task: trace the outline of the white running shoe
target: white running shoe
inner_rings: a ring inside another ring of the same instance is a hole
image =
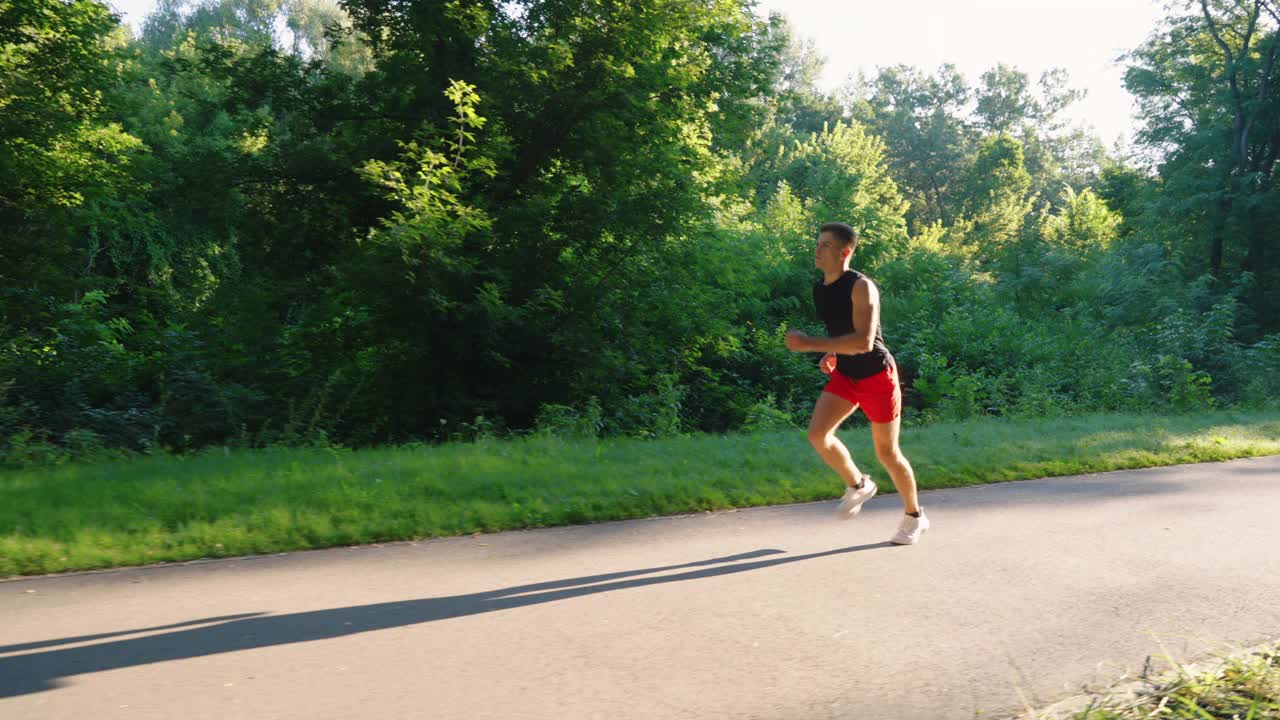
[[[925,531],[929,530],[930,522],[921,509],[919,517],[904,514],[903,518],[895,535],[890,539],[891,543],[899,545],[909,545],[916,544]]]
[[[861,488],[847,487],[837,509],[837,518],[843,520],[853,519],[860,511],[863,504],[876,495],[878,488],[870,476],[864,475],[862,479],[863,483]]]

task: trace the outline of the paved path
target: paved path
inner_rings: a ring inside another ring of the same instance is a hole
[[[834,502],[122,571],[0,582],[0,719],[459,718],[599,718],[924,719],[1008,717],[1025,702],[1049,702],[1142,668],[1147,657],[1167,650],[1182,659],[1280,636],[1280,456],[1224,463],[1021,482],[923,493],[934,527],[920,546],[901,548],[886,544],[901,512],[896,495],[878,497],[851,524],[833,520]]]

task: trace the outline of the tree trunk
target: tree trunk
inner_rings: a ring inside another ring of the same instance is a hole
[[[930,181],[936,205],[938,209],[939,217],[945,227],[949,227],[952,223],[947,211],[946,205],[943,198],[943,194],[938,184],[936,175],[931,173],[930,176]]]
[[[1256,211],[1250,212],[1246,255],[1243,262],[1242,270],[1258,275],[1266,271],[1266,244],[1268,239],[1270,227],[1266,221],[1265,214]]]
[[[1210,251],[1210,273],[1216,279],[1221,279],[1224,242],[1228,221],[1233,205],[1232,189],[1229,185],[1228,191],[1221,196],[1218,202],[1218,211],[1213,223]]]

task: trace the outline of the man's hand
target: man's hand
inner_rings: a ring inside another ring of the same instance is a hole
[[[791,330],[786,333],[785,343],[787,348],[794,352],[800,352],[808,349],[808,336],[801,332],[796,330]]]
[[[819,361],[818,366],[821,372],[829,375],[836,369],[837,355],[834,353],[826,353]]]

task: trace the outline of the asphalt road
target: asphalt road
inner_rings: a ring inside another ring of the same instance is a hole
[[[1187,660],[1280,637],[1280,456],[1233,462],[1028,481],[921,493],[934,527],[916,547],[888,545],[902,510],[896,495],[878,495],[852,523],[834,520],[835,501],[711,514],[0,582],[0,719],[449,718],[639,718],[884,719],[1004,717],[1141,671],[1151,656]]]

